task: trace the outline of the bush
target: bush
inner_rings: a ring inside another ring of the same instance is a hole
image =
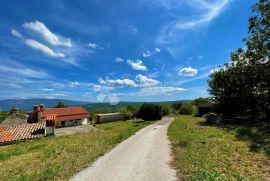
[[[161,106],[162,108],[162,115],[164,116],[168,115],[172,113],[172,110],[170,106],[168,105],[163,105]]]
[[[175,110],[179,110],[183,104],[182,102],[176,102],[172,104],[173,109]]]
[[[144,103],[139,109],[137,117],[147,121],[158,120],[160,120],[162,118],[163,112],[162,107],[159,105]]]
[[[184,115],[192,115],[194,111],[194,106],[190,103],[186,103],[182,105],[179,110],[179,114]]]

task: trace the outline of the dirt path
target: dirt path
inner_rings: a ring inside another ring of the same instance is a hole
[[[173,118],[165,118],[143,129],[138,132],[133,136],[116,146],[113,150],[101,157],[97,160],[89,167],[75,175],[71,180],[79,180],[108,181],[169,181],[176,180],[176,171],[169,167],[169,162],[171,159],[170,154],[169,141],[167,137],[167,129]]]

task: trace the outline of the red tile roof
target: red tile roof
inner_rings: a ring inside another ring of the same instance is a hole
[[[20,140],[36,138],[43,137],[45,134],[45,123],[33,123],[31,124],[20,124],[22,125],[0,127],[0,143],[15,141]]]
[[[64,108],[45,108],[45,110],[41,112],[40,113],[42,122],[43,120],[44,122],[47,118],[48,117],[53,117],[51,116],[55,115],[55,121],[72,120],[86,118],[90,117],[89,114],[84,108],[80,107],[68,107]]]

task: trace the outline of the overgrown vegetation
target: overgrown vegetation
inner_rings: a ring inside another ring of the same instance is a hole
[[[254,125],[250,127],[245,124],[241,125],[223,125],[219,127],[208,125],[206,125],[203,118],[188,116],[178,116],[174,122],[169,126],[168,135],[172,143],[172,150],[174,158],[172,165],[176,168],[178,176],[180,180],[205,180],[209,181],[224,180],[268,180],[270,177],[270,158],[270,138],[269,127],[260,124],[254,127]]]
[[[129,121],[125,122],[116,122],[103,124],[96,127],[102,130],[94,133],[88,133],[59,137],[48,137],[36,140],[29,140],[25,142],[0,147],[0,180],[64,180],[68,180],[72,175],[91,164],[94,160],[114,147],[118,143],[132,135],[139,130],[149,124],[145,122],[135,123]]]
[[[270,60],[269,62],[270,54],[270,0],[260,0],[252,7],[254,15],[249,20],[248,37],[244,40],[248,49],[245,50],[241,48],[231,54],[231,62],[226,64],[213,72],[210,76],[209,85],[209,91],[217,104],[216,111],[228,116],[246,118],[254,120],[270,120]]]

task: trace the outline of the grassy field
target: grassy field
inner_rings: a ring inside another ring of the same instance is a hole
[[[177,170],[177,175],[180,180],[205,180],[209,181],[214,180],[270,180],[270,159],[269,155],[270,151],[270,144],[269,127],[254,127],[232,126],[211,126],[204,123],[203,119],[190,116],[180,116],[170,125],[168,133],[169,137],[172,142],[172,146],[174,158],[172,164]],[[268,132],[264,132],[262,128],[267,128]]]
[[[74,135],[59,137],[48,137],[36,140],[30,140],[16,144],[4,146],[0,147],[0,180],[66,180],[77,172],[90,165],[95,159],[104,154],[111,149],[118,143],[132,135],[139,130],[149,124],[145,122],[135,123],[129,122],[118,122],[102,124],[97,126],[101,131],[93,133],[78,134]]]

